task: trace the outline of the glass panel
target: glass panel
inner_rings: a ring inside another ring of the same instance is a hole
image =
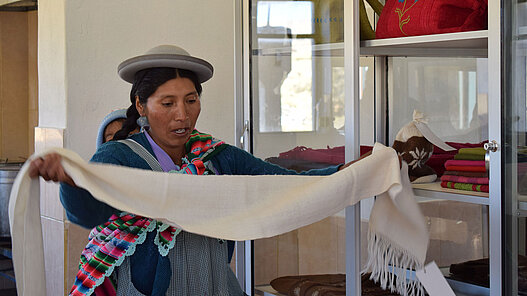
[[[523,1],[510,1],[509,5],[505,5],[503,23],[505,35],[504,49],[506,60],[502,65],[503,87],[502,98],[505,103],[503,108],[504,128],[502,143],[502,153],[503,211],[504,221],[503,228],[503,245],[504,253],[503,257],[504,271],[503,295],[527,295],[527,251],[526,240],[527,228],[526,224],[527,210],[527,145],[526,141],[527,121],[526,73],[527,65],[527,3]]]
[[[409,58],[397,57],[388,59],[388,140],[409,165],[409,173],[418,198],[429,227],[430,239],[426,262],[435,261],[449,280],[462,283],[452,287],[460,294],[459,287],[467,288],[467,283],[475,284],[472,288],[473,295],[488,294],[488,275],[489,271],[488,250],[488,207],[477,203],[485,202],[488,197],[488,173],[485,167],[483,144],[488,141],[488,120],[487,59],[465,58]],[[415,125],[415,121],[424,122],[439,141],[428,136]],[[442,141],[452,147],[452,151],[446,151],[439,148]],[[452,195],[464,202],[448,200]],[[414,117],[414,110],[421,112],[424,115]]]
[[[488,253],[488,206],[445,200],[435,200],[419,198],[421,208],[427,223],[430,235],[430,240],[427,255],[426,262],[435,261],[448,279],[472,284],[486,288],[489,288],[488,275],[489,270]]]
[[[251,1],[251,103],[253,120],[252,151],[255,156],[288,169],[300,171],[343,163],[345,159],[344,150],[345,139],[344,94],[343,19],[343,0],[313,0],[309,1]],[[285,276],[328,274],[341,279],[345,272],[345,217],[343,212],[313,224],[279,236],[254,241],[254,281],[256,294],[279,295],[271,284],[272,280]],[[361,141],[366,152],[374,143],[374,94],[373,90],[374,74],[373,58],[362,58],[360,76],[362,83],[360,107],[362,112],[361,121]],[[367,216],[363,224],[363,235],[367,234]]]
[[[388,85],[389,89],[389,109],[391,113],[389,127],[390,134],[389,143],[393,142],[398,131],[405,125],[412,121],[413,111],[417,110],[424,113],[428,120],[428,126],[442,141],[479,143],[488,139],[487,91],[487,59],[459,58],[391,58],[389,64],[390,69]]]

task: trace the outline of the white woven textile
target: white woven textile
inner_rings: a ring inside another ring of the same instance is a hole
[[[420,268],[424,263],[428,241],[428,236],[424,219],[414,198],[405,165],[401,172],[396,151],[377,143],[371,155],[330,176],[290,176],[276,175],[262,176],[192,175],[164,173],[103,164],[87,163],[72,151],[56,148],[31,158],[39,157],[46,153],[55,152],[61,155],[64,168],[78,186],[86,189],[96,198],[118,209],[167,222],[187,231],[207,236],[232,240],[247,240],[275,236],[321,220],[365,198],[377,196],[370,220],[370,257],[369,268],[380,282],[405,293],[411,287],[410,295],[419,290],[413,283],[407,284],[403,281],[394,281],[389,275],[389,261],[403,268]],[[19,295],[41,295],[45,289],[45,280],[39,198],[39,178],[31,179],[28,175],[29,161],[20,171],[13,185],[9,206],[9,215],[14,252],[13,257]]]

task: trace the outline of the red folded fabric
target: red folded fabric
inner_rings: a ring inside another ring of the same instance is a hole
[[[448,175],[445,175],[441,176],[441,181],[447,181],[461,183],[481,184],[489,184],[489,179],[487,178],[480,178],[461,176]]]
[[[483,166],[455,166],[445,165],[447,171],[449,170],[456,171],[460,171],[477,172],[486,172],[486,168]]]
[[[400,0],[387,0],[377,23],[376,30],[376,38],[387,38],[411,36],[479,30],[487,29],[487,0]]]
[[[341,164],[345,162],[345,146],[340,146],[332,148],[329,147],[325,149],[318,149],[308,148],[304,146],[298,146],[288,151],[279,154],[279,158],[284,159],[289,159],[302,160],[320,163],[332,164],[334,165]],[[374,148],[371,146],[360,145],[360,156],[372,150]]]
[[[445,166],[480,166],[485,167],[485,161],[466,160],[449,160],[445,162]]]

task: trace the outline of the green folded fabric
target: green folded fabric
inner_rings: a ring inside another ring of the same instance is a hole
[[[484,148],[482,147],[478,147],[474,148],[463,148],[459,149],[458,154],[464,154],[481,155],[485,155],[486,152]]]
[[[485,155],[473,154],[456,154],[454,157],[455,160],[485,160]]]

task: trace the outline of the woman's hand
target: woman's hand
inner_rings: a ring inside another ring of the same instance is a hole
[[[349,162],[339,167],[339,171],[344,169],[351,165],[352,164],[372,154],[372,151],[370,151],[366,153],[361,156],[357,159]]]
[[[73,179],[66,173],[61,163],[61,156],[56,153],[52,153],[31,161],[29,169],[29,177],[34,178],[40,176],[46,181],[63,182],[68,184],[72,186],[75,186]]]
[[[371,155],[372,153],[372,151],[369,151],[361,156],[361,157],[356,160],[349,162],[339,167],[339,171],[346,168],[352,164],[366,157]],[[399,163],[400,168],[402,168],[402,161],[401,156],[398,155]]]

